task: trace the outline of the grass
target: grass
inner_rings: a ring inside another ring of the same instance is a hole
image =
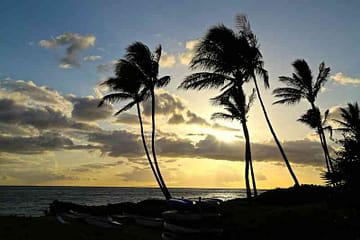
[[[244,199],[237,199],[224,202],[221,207],[222,221],[224,232],[223,239],[318,239],[360,239],[360,202],[358,197],[353,194],[339,192],[329,188],[314,186],[303,186],[298,189],[291,188],[287,189],[275,189],[262,194],[251,201]],[[132,224],[126,224],[121,230],[113,229],[100,229],[80,222],[67,225],[61,225],[52,217],[27,218],[23,217],[8,216],[0,218],[0,240],[31,239],[41,240],[46,239],[81,239],[98,240],[102,239],[143,240],[161,239],[161,229],[154,229],[142,227]],[[155,215],[156,209],[163,210],[163,206],[157,202],[153,202],[155,206],[151,207],[151,201],[147,201],[143,207],[153,211],[150,215]]]

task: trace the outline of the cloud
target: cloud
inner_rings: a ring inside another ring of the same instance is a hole
[[[240,161],[244,161],[244,141],[240,140],[232,142],[224,142],[211,135],[207,135],[205,138],[193,144],[189,139],[172,138],[168,137],[161,138],[157,141],[158,153],[163,156],[172,157],[178,157],[205,158],[217,160]],[[321,145],[317,142],[312,141],[308,139],[303,140],[289,141],[284,141],[283,146],[291,163],[318,166],[323,166],[324,163]],[[251,146],[252,156],[254,161],[273,162],[282,162],[282,159],[276,146],[272,143],[252,143]]]
[[[212,123],[212,128],[217,130],[228,131],[233,131],[238,132],[241,130],[239,129],[233,128],[222,125],[218,123],[214,123],[213,125]]]
[[[150,182],[154,181],[154,177],[155,178],[150,168],[142,168],[134,166],[133,166],[131,171],[119,174],[116,175],[120,177],[121,177],[122,180],[127,181],[146,182]]]
[[[100,99],[92,97],[93,96],[85,97],[74,97],[72,96],[67,98],[73,103],[72,118],[75,120],[90,122],[99,120],[104,119],[112,115],[113,109],[111,105],[107,105],[103,107],[97,107],[100,101]]]
[[[32,106],[37,105],[46,106],[50,106],[55,109],[60,109],[65,110],[70,109],[71,105],[65,98],[56,91],[48,87],[44,86],[37,86],[34,82],[30,81],[27,82],[22,80],[0,80],[0,98],[6,98],[13,99],[25,105],[30,105]]]
[[[159,92],[161,93],[156,93],[155,104],[156,110],[156,114],[163,115],[169,115],[173,113],[180,112],[185,109],[185,107],[182,100],[178,97],[174,95],[167,92]],[[149,100],[142,103],[143,111],[144,115],[149,116],[151,115],[151,101]]]
[[[98,170],[102,169],[115,167],[120,165],[124,164],[124,161],[115,161],[117,162],[112,162],[108,163],[102,162],[95,163],[83,164],[75,168],[70,169],[71,171],[76,172],[86,172]]]
[[[139,120],[137,115],[128,113],[122,113],[119,115],[118,116],[116,120],[116,123],[119,123],[133,125],[139,125]],[[143,124],[149,124],[149,123],[146,119],[142,119]]]
[[[194,113],[189,110],[188,110],[186,114],[188,118],[189,119],[185,122],[188,124],[193,124],[209,126],[211,125],[203,118]]]
[[[199,42],[199,40],[195,39],[196,40],[191,40],[186,42],[185,45],[187,51],[183,53],[182,52],[179,56],[180,63],[184,65],[188,65],[193,57],[194,55],[195,48],[196,46]]]
[[[20,105],[13,100],[4,98],[5,99],[0,99],[0,123],[12,125],[26,125],[31,126],[39,130],[60,129],[68,129],[87,130],[94,129],[94,127],[83,123],[79,123],[68,117],[62,112],[46,106],[44,107],[32,107],[24,106]]]
[[[141,156],[144,152],[142,148],[141,142],[139,140],[138,135],[129,132],[124,130],[118,131],[104,131],[95,133],[95,132],[88,135],[89,139],[88,140],[95,143],[101,144],[101,149],[102,153],[112,157],[125,156]]]
[[[66,68],[79,67],[80,65],[78,58],[79,52],[87,49],[94,46],[96,38],[93,34],[85,35],[81,35],[74,33],[67,32],[49,40],[43,40],[39,41],[39,45],[44,48],[50,49],[54,49],[60,47],[66,47],[66,52],[65,57],[61,58],[59,67]]]
[[[114,71],[115,67],[115,64],[118,62],[115,60],[113,61],[111,61],[103,64],[99,64],[96,68],[96,71],[99,73],[106,73]]]
[[[173,67],[176,63],[176,59],[175,55],[169,54],[165,52],[163,52],[161,57],[160,60],[159,64],[161,68],[168,68]]]
[[[185,120],[182,114],[178,114],[174,113],[167,122],[169,124],[177,124],[184,123],[185,121]]]
[[[102,59],[102,57],[98,55],[89,55],[91,56],[86,56],[82,59],[85,61],[94,61]]]
[[[71,139],[63,136],[57,133],[45,133],[45,134],[33,137],[8,137],[0,136],[0,148],[1,152],[15,153],[22,154],[37,154],[42,153],[46,151],[52,151],[66,148],[74,145]]]
[[[33,170],[18,170],[14,171],[10,171],[6,172],[7,177],[12,177],[23,181],[27,184],[35,184],[47,182],[51,182],[69,180],[78,180],[78,178],[77,177],[69,176],[49,171]]]
[[[347,76],[344,74],[340,72],[334,75],[330,76],[330,80],[331,79],[337,83],[343,85],[349,84],[356,85],[360,85],[360,78],[355,78]]]

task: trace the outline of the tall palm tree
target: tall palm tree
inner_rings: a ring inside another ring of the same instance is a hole
[[[242,14],[238,14],[236,17],[236,26],[239,30],[239,33],[247,39],[249,46],[245,52],[245,63],[243,67],[245,70],[247,75],[253,80],[258,98],[265,118],[266,122],[276,144],[282,157],[289,172],[294,182],[294,186],[299,186],[298,180],[294,172],[291,167],[290,163],[280,142],[272,125],[263,101],[261,95],[257,81],[257,76],[263,79],[264,84],[265,88],[269,88],[269,84],[268,73],[264,68],[264,63],[262,59],[262,55],[260,51],[258,42],[256,36],[251,29],[249,21],[247,19],[246,15]]]
[[[99,105],[102,105],[105,101],[116,102],[124,100],[132,99],[132,101],[126,105],[116,113],[116,115],[131,108],[132,106],[136,105],[138,114],[143,144],[149,163],[161,190],[163,193],[166,199],[170,199],[171,195],[161,174],[156,155],[155,146],[155,95],[154,91],[155,87],[162,87],[167,85],[170,80],[169,76],[158,78],[159,61],[161,56],[161,46],[157,47],[153,54],[147,46],[140,42],[136,42],[127,46],[125,57],[118,62],[115,71],[116,77],[109,79],[103,83],[116,92],[105,96]],[[145,139],[140,108],[140,103],[148,98],[150,96],[152,103],[152,132],[151,145],[154,164],[152,163]]]
[[[330,72],[330,67],[325,67],[325,63],[321,63],[319,67],[319,72],[315,81],[313,78],[312,73],[306,61],[301,59],[298,59],[292,64],[296,72],[292,74],[292,77],[282,76],[279,77],[279,80],[287,85],[287,87],[276,88],[273,92],[274,96],[281,99],[273,103],[276,104],[294,104],[299,102],[303,99],[305,99],[310,103],[311,107],[311,111],[315,119],[315,124],[324,153],[327,168],[330,173],[333,167],[328,149],[323,127],[321,118],[322,119],[319,108],[315,105],[315,101],[319,92],[323,86],[326,82]]]
[[[151,99],[152,107],[152,129],[151,146],[154,163],[157,172],[161,183],[165,192],[166,198],[169,199],[172,197],[166,185],[161,173],[158,162],[156,154],[155,139],[156,126],[155,119],[155,87],[163,87],[167,85],[170,80],[170,76],[165,76],[158,79],[159,67],[159,63],[161,56],[162,49],[160,44],[153,53],[150,50],[147,46],[140,42],[136,42],[130,45],[129,45],[126,51],[125,59],[137,66],[143,75],[145,88],[149,91]]]
[[[243,129],[245,141],[245,182],[247,194],[247,198],[251,198],[251,192],[249,180],[249,168],[250,168],[254,194],[256,197],[257,193],[256,183],[252,163],[251,153],[250,138],[248,129],[247,124],[247,115],[249,111],[251,105],[255,97],[255,93],[254,90],[246,102],[246,97],[241,84],[237,84],[237,85],[224,92],[220,95],[212,99],[214,104],[218,104],[223,106],[228,113],[218,112],[213,114],[211,119],[219,118],[232,120],[236,120],[240,121]]]
[[[269,86],[267,71],[263,67],[263,63],[255,35],[251,31],[249,23],[244,15],[237,15],[237,27],[241,30],[237,33],[221,24],[210,28],[206,34],[197,46],[195,54],[190,63],[190,68],[203,70],[200,72],[192,74],[186,77],[179,87],[180,88],[200,90],[206,88],[218,88],[222,87],[222,90],[232,87],[238,81],[242,81],[246,82],[253,80],[255,84],[255,88],[267,123],[287,167],[296,186],[300,185],[292,169],[280,142],[277,137],[270,121],[260,94],[256,76],[260,76],[264,81],[265,87]]]

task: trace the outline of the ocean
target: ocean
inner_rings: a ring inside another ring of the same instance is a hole
[[[161,191],[157,188],[112,187],[81,187],[25,186],[0,186],[0,215],[35,216],[40,216],[44,215],[44,210],[46,210],[51,202],[55,200],[65,201],[79,204],[94,205],[103,205],[130,201],[131,202],[138,202],[149,198],[156,199],[164,199]],[[170,190],[173,196],[177,198],[183,197],[192,199],[205,198],[216,198],[224,200],[228,200],[236,198],[244,198],[246,193],[244,189],[213,189],[175,188]]]

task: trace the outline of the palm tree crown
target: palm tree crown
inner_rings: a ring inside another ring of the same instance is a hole
[[[314,80],[310,69],[306,61],[302,59],[298,59],[292,64],[296,72],[292,74],[292,77],[280,76],[279,80],[287,85],[289,87],[278,88],[273,91],[274,96],[282,99],[279,100],[273,103],[276,104],[294,104],[300,102],[301,99],[307,99],[310,103],[314,103],[320,90],[326,82],[330,72],[330,68],[325,66],[324,62],[321,63],[319,67],[319,73],[315,81]]]
[[[116,77],[108,79],[104,82],[102,84],[107,86],[116,93],[105,95],[99,104],[99,106],[106,102],[114,103],[126,100],[130,100],[131,101],[118,111],[115,115],[127,110],[136,105],[140,126],[142,140],[145,152],[151,168],[162,192],[167,199],[172,198],[162,177],[158,164],[155,151],[155,95],[154,91],[155,87],[162,87],[167,85],[171,79],[168,75],[158,79],[159,67],[159,63],[161,55],[161,46],[157,46],[153,54],[147,46],[140,42],[136,42],[127,46],[124,59],[120,59],[116,65],[115,72]],[[152,150],[154,165],[150,157],[150,156],[145,139],[139,102],[140,103],[148,98],[151,97],[152,103]]]

